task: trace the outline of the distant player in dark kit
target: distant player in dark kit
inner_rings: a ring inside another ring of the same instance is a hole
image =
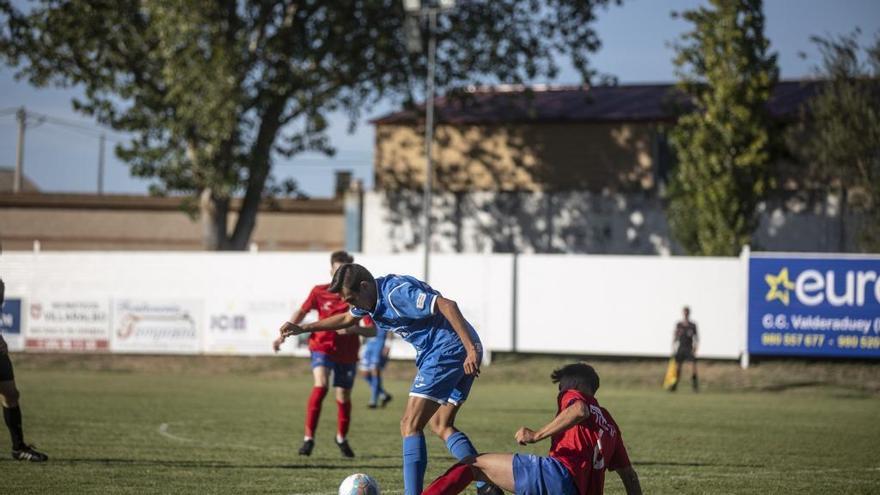
[[[690,319],[690,308],[686,306],[683,309],[683,319],[676,324],[673,343],[674,349],[674,358],[677,364],[677,371],[676,382],[670,387],[670,391],[675,391],[681,375],[684,361],[690,361],[692,366],[692,387],[694,391],[698,391],[698,384],[697,363],[696,354],[699,341],[697,329],[697,325]]]
[[[327,332],[312,334],[309,339],[314,385],[307,404],[304,439],[303,444],[298,451],[300,455],[309,456],[314,448],[314,438],[320,415],[323,401],[328,391],[329,380],[332,373],[337,405],[337,433],[335,441],[344,457],[354,457],[354,453],[347,440],[347,435],[351,421],[351,390],[355,381],[360,341],[359,335],[375,335],[369,321],[363,321],[364,328],[356,324],[341,329],[337,332]],[[281,326],[279,338],[272,343],[276,353],[288,335],[290,330],[300,323],[310,311],[317,311],[320,318],[348,312],[348,304],[340,298],[338,294],[328,291],[329,284],[315,286],[299,309],[294,312],[290,320]],[[338,251],[331,254],[331,277],[340,266],[353,261],[353,257],[344,251]]]
[[[599,387],[599,377],[592,367],[582,362],[568,365],[554,371],[551,376],[553,382],[558,383],[557,414],[553,420],[537,431],[522,426],[515,434],[515,440],[521,445],[532,444],[550,437],[551,445],[549,455],[545,457],[524,454],[494,453],[481,454],[470,460],[456,464],[436,480],[425,490],[424,495],[454,495],[459,493],[475,480],[485,480],[518,495],[602,495],[604,488],[606,470],[616,471],[624,485],[627,495],[641,495],[641,489],[638,477],[629,460],[620,429],[608,411],[600,406],[594,396]]]
[[[2,401],[4,421],[10,433],[12,441],[12,459],[35,462],[44,462],[48,460],[47,454],[36,451],[32,446],[25,443],[22,425],[22,413],[19,404],[19,392],[16,386],[13,367],[9,357],[7,344],[0,334],[0,397]],[[5,297],[5,285],[0,279],[0,307],[2,307]]]
[[[293,329],[292,334],[330,331],[351,326],[368,315],[379,329],[391,331],[414,346],[417,352],[416,365],[418,372],[413,382],[400,428],[403,441],[404,495],[417,495],[421,493],[427,464],[427,448],[423,432],[425,426],[430,425],[432,431],[444,441],[449,452],[459,460],[474,458],[477,452],[466,435],[454,427],[455,417],[468,396],[479,369],[482,356],[482,345],[474,328],[467,322],[454,301],[446,298],[426,283],[410,276],[391,275],[375,278],[365,267],[355,264],[341,266],[334,276],[329,290],[339,293],[351,307],[350,311]],[[501,492],[497,487],[484,483],[478,487],[478,494],[493,494]]]

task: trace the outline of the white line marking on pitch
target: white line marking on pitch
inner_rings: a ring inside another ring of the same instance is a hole
[[[163,436],[172,440],[183,442],[191,442],[194,440],[175,435],[168,432],[169,424],[167,423],[161,423],[158,428],[158,433]]]

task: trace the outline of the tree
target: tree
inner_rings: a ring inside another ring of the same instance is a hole
[[[761,0],[710,0],[710,6],[684,12],[681,17],[693,24],[693,30],[683,35],[676,48],[675,66],[679,80],[678,87],[689,96],[693,109],[680,117],[670,134],[670,142],[676,154],[678,164],[674,172],[670,191],[668,215],[673,233],[689,253],[707,255],[737,255],[744,244],[748,244],[757,225],[756,207],[768,189],[772,144],[769,118],[766,105],[778,77],[776,55],[769,53],[769,42],[764,35],[764,19]]]
[[[789,148],[802,164],[808,164],[810,177],[826,192],[835,192],[840,202],[839,211],[841,226],[845,225],[848,205],[865,216],[859,241],[862,250],[880,252],[880,33],[876,34],[873,46],[865,47],[863,55],[858,40],[861,32],[857,29],[851,33],[838,37],[811,37],[821,53],[821,63],[816,69],[817,74],[827,82],[805,107],[803,117],[798,125],[792,128],[787,137]],[[845,249],[846,231],[841,228],[841,249]]]
[[[404,33],[405,14],[400,0],[247,0],[170,0],[159,2],[140,0],[43,0],[24,13],[5,0],[0,0],[0,13],[6,25],[0,33],[0,51],[23,78],[37,86],[72,85],[84,87],[85,97],[73,103],[76,109],[117,130],[131,132],[137,137],[116,150],[137,176],[157,179],[155,194],[176,193],[198,198],[206,228],[206,249],[245,249],[255,225],[258,207],[265,196],[274,158],[312,151],[333,154],[326,132],[328,112],[347,112],[353,125],[362,110],[382,98],[412,104],[419,91],[414,90],[425,71],[425,56],[409,54]],[[441,20],[438,30],[437,87],[457,87],[473,82],[498,81],[514,83],[556,76],[558,54],[567,54],[586,82],[595,74],[588,64],[588,55],[600,46],[592,25],[597,8],[620,0],[486,0],[463,2]],[[241,207],[231,232],[228,228],[232,198],[241,197]]]

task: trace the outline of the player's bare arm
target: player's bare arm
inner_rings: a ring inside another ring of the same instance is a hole
[[[437,307],[440,312],[450,323],[466,349],[467,355],[463,364],[466,375],[479,375],[479,355],[471,337],[466,322],[455,301],[438,296],[437,303]]]
[[[638,476],[636,472],[631,465],[616,471],[620,477],[626,491],[627,495],[641,495],[642,493]]]
[[[520,428],[515,435],[515,439],[520,445],[524,445],[538,442],[564,431],[581,422],[589,416],[589,411],[586,403],[579,401],[575,401],[558,415],[549,423],[537,431],[537,432],[525,427]]]
[[[348,313],[342,313],[305,325],[293,325],[291,329],[284,335],[297,335],[322,331],[334,331],[348,328],[357,324],[360,319]]]
[[[355,326],[340,330],[336,332],[343,335],[358,335],[364,337],[375,337],[377,333],[376,327],[371,325],[367,326],[355,325]]]

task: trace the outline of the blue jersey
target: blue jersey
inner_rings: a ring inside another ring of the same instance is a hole
[[[450,351],[463,350],[463,344],[450,323],[438,310],[436,306],[440,293],[425,283],[413,277],[390,274],[384,277],[376,277],[377,299],[373,312],[354,307],[350,311],[352,315],[360,318],[370,314],[378,331],[383,330],[393,332],[414,346],[417,352],[416,363],[418,367],[426,356],[435,351]],[[479,339],[473,327],[467,323],[474,344],[479,344]]]

